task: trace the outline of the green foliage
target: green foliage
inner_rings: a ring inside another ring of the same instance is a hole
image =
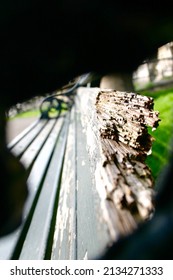
[[[156,179],[158,175],[162,169],[167,163],[169,158],[171,146],[170,145],[172,132],[173,132],[173,98],[173,89],[161,90],[157,92],[151,92],[145,93],[145,95],[152,96],[154,99],[154,110],[156,110],[160,112],[159,116],[161,120],[159,123],[159,127],[154,131],[152,132],[149,128],[149,132],[155,139],[152,149],[152,154],[147,158],[146,162],[151,169],[152,171],[153,177]]]
[[[146,90],[139,91],[140,94],[153,97],[155,99],[156,99],[160,96],[161,96],[173,93],[173,88],[168,88],[170,89],[163,89],[155,91],[153,89],[152,91]]]
[[[40,117],[40,111],[38,110],[29,110],[31,111],[22,112],[18,114],[14,117],[13,116],[13,120],[15,118],[23,118],[36,117]]]

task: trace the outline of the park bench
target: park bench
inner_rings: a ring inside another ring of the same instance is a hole
[[[24,166],[28,175],[27,180],[29,192],[23,214],[23,223],[16,231],[0,239],[0,259],[91,259],[100,257],[108,247],[121,236],[132,232],[140,222],[148,218],[154,209],[152,201],[154,192],[152,187],[153,183],[150,171],[144,161],[151,147],[153,140],[147,132],[146,125],[156,128],[159,120],[157,112],[153,111],[153,99],[146,97],[141,97],[133,93],[123,93],[110,90],[102,91],[98,88],[79,87],[73,89],[73,102],[64,110],[52,117],[41,110],[42,114],[40,118],[14,139],[8,146],[10,150],[20,161]],[[57,95],[53,94],[53,109],[58,108],[61,101],[56,102]],[[46,102],[52,102],[52,98],[47,97]]]

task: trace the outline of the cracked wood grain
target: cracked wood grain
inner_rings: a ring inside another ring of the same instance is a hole
[[[111,239],[114,240],[120,235],[125,235],[135,229],[139,222],[149,218],[154,209],[153,201],[154,195],[153,184],[154,184],[151,172],[145,162],[147,155],[151,153],[152,144],[154,139],[148,132],[148,126],[155,130],[159,124],[159,112],[154,111],[154,102],[152,98],[129,92],[123,92],[112,90],[101,90],[98,88],[90,89],[82,88],[78,90],[78,98],[81,104],[82,117],[82,121],[86,134],[88,145],[88,150],[90,157],[91,168],[95,175],[95,185],[100,195],[104,219],[108,227]]]

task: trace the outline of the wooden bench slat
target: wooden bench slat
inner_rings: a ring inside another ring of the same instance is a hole
[[[33,130],[32,128],[32,133],[29,133],[29,135],[27,135],[27,137],[22,138],[20,142],[16,144],[16,146],[15,147],[11,149],[11,152],[17,157],[18,157],[22,154],[35,138],[40,132],[44,126],[47,122],[46,120],[42,120],[38,122],[36,126],[34,126]]]
[[[94,183],[95,188],[96,188],[100,198],[100,203],[101,207],[100,212],[100,217],[106,227],[109,234],[108,236],[108,240],[105,244],[105,248],[115,240],[121,235],[130,232],[129,228],[136,228],[136,223],[133,218],[127,211],[117,209],[113,203],[111,199],[108,199],[107,194],[105,190],[113,187],[112,181],[110,183],[106,172],[103,168],[104,156],[102,152],[101,142],[100,141],[98,135],[97,119],[95,106],[96,98],[100,90],[101,89],[96,88],[92,89],[80,88],[78,90],[79,107],[82,113],[81,116],[82,125],[84,129],[85,133],[85,137],[91,165]],[[130,226],[124,226],[123,220],[125,215],[126,225],[130,223]],[[116,170],[110,174],[112,175],[116,175]],[[84,94],[87,97],[83,98]],[[98,209],[96,213],[99,213]]]
[[[101,91],[97,88],[93,89],[79,88],[77,94],[83,127],[86,133],[85,136],[87,143],[92,173],[95,177],[94,184],[97,189],[101,199],[102,210],[100,212],[108,229],[110,241],[108,245],[117,240],[121,236],[126,235],[134,231],[140,222],[142,222],[151,215],[154,208],[153,203],[154,192],[153,189],[153,182],[151,172],[144,162],[154,139],[148,134],[147,125],[155,129],[158,125],[159,120],[157,111],[153,111],[153,99],[149,97],[140,96],[134,93],[129,93],[110,90]]]
[[[56,147],[47,172],[37,204],[31,222],[30,226],[23,245],[19,259],[44,259],[46,253],[47,245],[48,240],[51,226],[52,218],[54,214],[55,209],[54,208],[56,204],[56,199],[58,199],[59,186],[59,182],[61,175],[62,166],[64,158],[64,154],[68,132],[68,126],[69,124],[67,118],[66,123],[63,127],[60,134]]]
[[[40,185],[50,158],[54,148],[55,143],[57,140],[60,131],[64,121],[64,118],[59,118],[56,122],[56,124],[50,134],[49,137],[34,164],[27,181],[28,186],[29,190],[29,195],[27,199],[24,211],[23,218],[24,220],[22,225],[13,233],[0,239],[0,259],[10,259],[14,251],[19,238],[21,233],[24,226],[24,221],[25,221],[30,210],[35,197],[35,195]],[[30,130],[30,133],[32,133],[32,130]],[[28,137],[28,134],[24,136]],[[30,127],[32,128],[32,124]],[[39,172],[37,171],[40,170]]]
[[[64,118],[59,118],[56,122],[55,126],[54,127],[49,136],[49,137],[44,145],[32,167],[32,169],[29,175],[27,182],[29,193],[24,211],[24,218],[27,216],[34,200],[34,198],[40,186],[45,173],[52,155],[55,146],[59,136],[61,130],[64,123]]]
[[[75,117],[74,106],[71,112],[71,118],[69,128],[68,137],[65,156],[61,183],[61,187],[58,208],[55,229],[54,238],[53,242],[52,249],[51,259],[60,260],[76,259],[76,136],[75,121]]]
[[[93,178],[91,174],[90,163],[86,147],[87,147],[85,132],[81,123],[81,117],[79,109],[77,115],[78,120],[77,123],[77,167],[76,165],[77,172],[77,209],[77,259],[91,259],[102,253],[109,241],[108,236],[107,229],[104,225],[99,213],[101,213],[100,203],[100,199],[95,188],[93,184],[94,183]]]
[[[39,119],[35,121],[26,128],[20,133],[11,141],[10,140],[10,144],[9,142],[7,146],[9,148],[7,149],[12,149],[20,140],[21,142],[21,139],[27,135],[32,129],[33,131],[34,126],[35,128],[39,122]]]
[[[24,166],[27,170],[28,169],[41,149],[50,133],[55,123],[55,120],[50,120],[44,127],[42,130],[39,134],[29,146],[25,152],[20,159],[20,161]]]
[[[62,178],[60,195],[53,246],[51,259],[81,259],[93,257],[101,253],[102,253],[109,241],[107,229],[97,215],[101,212],[100,203],[100,199],[94,189],[92,182],[92,178],[90,174],[91,170],[90,170],[87,150],[85,149],[86,145],[85,135],[83,133],[83,127],[81,126],[80,115],[75,112],[75,121],[69,128],[69,132],[67,146]]]

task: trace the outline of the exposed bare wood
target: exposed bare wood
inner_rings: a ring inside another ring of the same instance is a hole
[[[148,132],[148,126],[153,129],[157,128],[159,121],[159,112],[153,110],[154,103],[152,98],[132,93],[111,90],[89,89],[82,88],[78,90],[78,96],[82,113],[82,118],[83,126],[86,132],[89,153],[91,160],[91,167],[94,171],[96,188],[100,194],[104,219],[107,224],[111,238],[115,240],[119,234],[126,234],[134,229],[140,221],[147,219],[154,210],[153,201],[154,192],[153,187],[153,181],[150,170],[145,163],[145,159],[150,152],[154,139]]]

